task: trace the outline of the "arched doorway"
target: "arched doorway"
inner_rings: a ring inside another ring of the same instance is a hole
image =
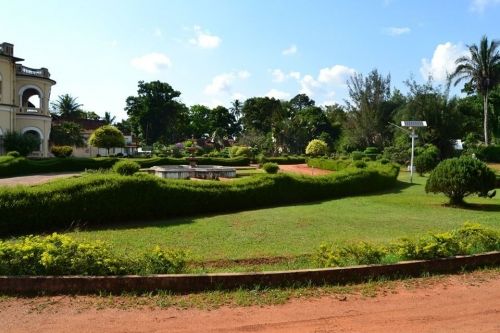
[[[44,137],[42,132],[39,128],[33,127],[27,127],[23,129],[21,133],[24,135],[31,135],[38,139],[40,143],[38,150],[33,152],[34,153],[37,155],[42,154],[43,150],[43,145]]]
[[[20,91],[21,112],[34,113],[38,113],[42,112],[42,102],[43,94],[41,90],[36,86],[31,85],[23,87]]]

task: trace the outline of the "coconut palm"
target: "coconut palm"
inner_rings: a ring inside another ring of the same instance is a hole
[[[484,141],[487,146],[488,142],[488,97],[489,93],[500,81],[500,40],[494,40],[489,43],[487,37],[483,36],[480,42],[479,48],[476,44],[467,45],[470,55],[460,57],[456,61],[457,66],[455,70],[449,77],[449,84],[453,81],[455,86],[464,80],[468,80],[468,84],[478,93],[482,95],[483,99],[484,127]]]
[[[81,118],[83,113],[81,109],[82,105],[77,102],[77,98],[72,96],[68,94],[58,96],[57,102],[52,103],[52,107],[56,114],[58,114],[62,119],[72,120],[76,119]]]

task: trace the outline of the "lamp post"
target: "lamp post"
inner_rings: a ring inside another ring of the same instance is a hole
[[[419,137],[415,134],[415,128],[420,127],[427,127],[427,122],[425,121],[401,121],[401,126],[404,127],[408,127],[411,131],[410,138],[411,136],[411,150],[410,171],[410,182],[411,184],[413,180],[414,160],[414,154],[415,138]]]

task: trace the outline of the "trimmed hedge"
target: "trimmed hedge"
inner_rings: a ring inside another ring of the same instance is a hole
[[[63,159],[55,158],[37,160],[33,160],[24,158],[16,158],[2,157],[0,160],[0,178],[42,173],[56,172],[81,171],[89,169],[93,170],[100,169],[110,169],[120,158],[67,158]],[[250,161],[247,157],[227,158],[209,158],[201,157],[197,159],[199,165],[245,166],[249,165]],[[151,158],[147,159],[129,159],[136,162],[143,168],[148,168],[157,165],[175,165],[188,164],[189,162],[183,158]]]
[[[349,159],[349,160],[334,159],[318,158],[310,158],[307,162],[307,166],[321,169],[335,171],[339,171],[344,169],[352,165],[353,161]]]
[[[306,163],[306,157],[302,156],[280,156],[276,157],[262,157],[259,162],[262,163],[270,162],[275,163],[282,165],[293,164],[302,164]]]
[[[227,182],[208,181],[198,182],[164,179],[149,174],[139,174],[127,177],[114,174],[105,174],[95,173],[76,178],[63,179],[37,186],[27,187],[0,187],[0,235],[22,234],[66,228],[74,226],[101,225],[120,222],[170,218],[176,216],[232,211],[342,197],[367,193],[386,189],[396,184],[399,168],[393,165],[379,165],[361,169],[349,169],[329,175],[318,177],[298,176],[286,174],[265,175]]]

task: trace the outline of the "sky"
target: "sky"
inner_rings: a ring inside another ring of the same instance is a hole
[[[384,75],[390,74],[392,86],[405,92],[404,81],[412,77],[423,84],[431,75],[436,84],[445,83],[446,73],[452,71],[455,59],[467,53],[467,45],[478,43],[484,34],[493,39],[500,39],[500,0],[209,0],[122,0],[22,1],[0,0],[0,41],[13,43],[15,56],[25,59],[23,65],[34,68],[47,67],[57,84],[52,88],[51,101],[66,93],[78,98],[84,109],[102,115],[108,110],[120,120],[128,117],[124,110],[126,98],[137,94],[137,82],[161,80],[181,92],[180,100],[189,106],[195,104],[230,106],[231,101],[257,96],[268,96],[287,100],[299,93],[306,93],[320,105],[343,103],[348,98],[346,80],[355,73],[367,74],[374,68]]]

